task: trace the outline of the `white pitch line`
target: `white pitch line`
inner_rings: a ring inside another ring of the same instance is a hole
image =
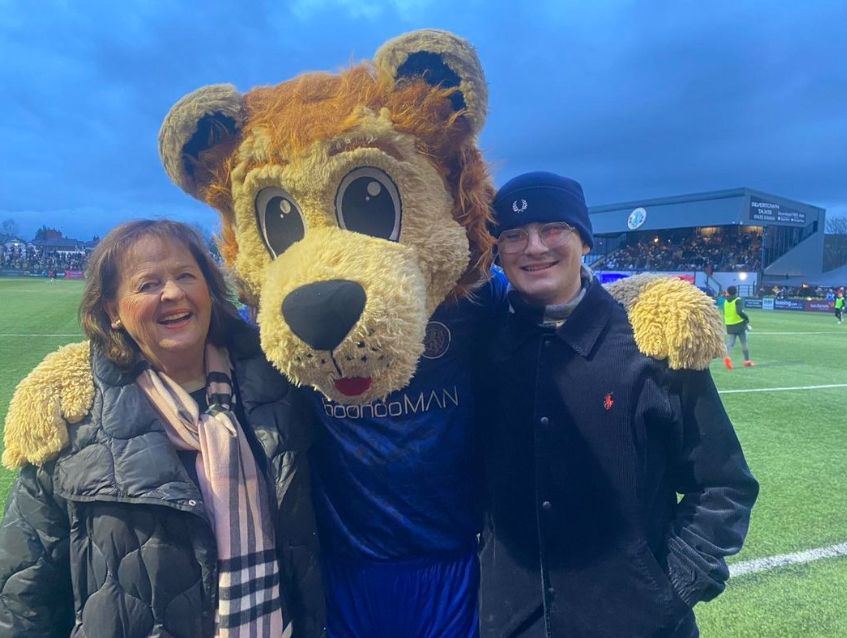
[[[842,330],[834,330],[830,331],[801,331],[771,332],[765,331],[761,332],[757,331],[748,333],[748,336],[767,335],[809,335],[832,334],[840,334],[847,331]]]
[[[62,293],[70,295],[71,294],[79,294],[79,290],[74,289],[60,290],[53,288],[31,289],[13,289],[9,288],[4,290],[10,293],[20,293],[43,294],[58,294]]]
[[[786,387],[764,388],[739,389],[727,390],[720,390],[718,394],[731,394],[742,393],[765,392],[789,391],[837,388],[847,387],[847,383],[841,384],[830,384],[822,385],[800,386]]]
[[[34,334],[12,333],[0,333],[0,338],[4,338],[9,337],[9,338],[34,337],[44,337],[55,338],[62,337],[60,338],[69,337],[80,337],[84,336],[80,333],[72,333],[50,334]]]
[[[729,565],[730,577],[735,577],[747,574],[771,570],[788,565],[806,563],[822,559],[847,555],[847,543],[808,550],[795,553],[775,556],[740,562]]]

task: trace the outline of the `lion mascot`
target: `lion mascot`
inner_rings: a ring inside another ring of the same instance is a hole
[[[308,73],[280,84],[241,93],[230,85],[206,86],[182,98],[172,108],[160,130],[159,151],[166,172],[181,189],[219,211],[221,222],[220,248],[247,301],[256,308],[262,347],[269,361],[311,397],[316,423],[312,451],[313,493],[323,560],[330,636],[473,636],[476,629],[478,507],[472,418],[474,401],[471,372],[477,343],[484,340],[491,319],[506,311],[503,281],[490,277],[493,240],[487,231],[493,186],[476,140],[486,118],[487,88],[478,56],[467,42],[447,32],[423,29],[384,43],[372,60],[337,73]],[[708,298],[680,280],[633,278],[612,291],[627,308],[642,352],[669,360],[671,367],[703,368],[723,351],[720,318]],[[20,384],[7,416],[4,461],[10,467],[46,462],[68,444],[67,423],[79,420],[89,407],[90,396],[38,393],[46,375],[85,375],[86,357],[63,357],[60,350]]]

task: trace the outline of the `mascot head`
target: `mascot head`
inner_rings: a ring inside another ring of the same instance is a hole
[[[311,385],[335,402],[360,403],[379,398],[408,384],[423,351],[427,318],[444,299],[464,295],[489,272],[492,241],[486,230],[493,189],[475,140],[486,115],[487,91],[478,57],[468,43],[446,32],[427,30],[406,34],[383,45],[372,61],[337,74],[308,73],[272,87],[260,87],[243,94],[230,85],[206,86],[184,97],[169,111],[160,133],[160,154],[167,173],[180,188],[217,209],[222,219],[221,250],[258,312],[262,346],[268,359],[296,383]]]

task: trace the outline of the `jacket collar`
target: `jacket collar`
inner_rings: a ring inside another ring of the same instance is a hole
[[[146,360],[140,359],[133,364],[128,368],[122,368],[106,357],[99,347],[92,345],[92,355],[91,360],[92,370],[95,380],[104,386],[113,386],[118,387],[127,385],[133,383],[139,374],[149,366]]]
[[[556,331],[557,336],[583,357],[588,357],[605,329],[609,319],[608,304],[611,298],[596,278],[592,278],[589,284],[584,297],[568,319]]]
[[[565,322],[556,329],[543,327],[539,325],[543,315],[543,308],[530,306],[519,302],[513,304],[508,328],[503,338],[503,345],[507,350],[514,351],[527,341],[541,333],[553,334],[583,357],[588,357],[609,321],[608,304],[610,300],[615,303],[596,278],[592,278],[587,285],[585,295]]]

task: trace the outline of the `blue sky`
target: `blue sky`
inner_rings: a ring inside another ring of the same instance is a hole
[[[636,199],[747,186],[828,208],[828,215],[847,213],[847,2],[699,2],[432,0],[319,0],[199,2],[120,0],[0,0],[0,87],[0,220],[14,219],[28,239],[42,223],[84,240],[130,218],[165,215],[216,229],[217,214],[189,198],[167,180],[157,157],[156,137],[162,118],[177,98],[207,83],[231,82],[241,89],[284,81],[306,70],[337,70],[356,60],[369,59],[382,42],[403,32],[426,27],[448,29],[469,39],[477,48],[490,85],[490,110],[481,142],[498,184],[523,171],[541,169],[561,172],[582,181],[590,204],[596,205]]]

